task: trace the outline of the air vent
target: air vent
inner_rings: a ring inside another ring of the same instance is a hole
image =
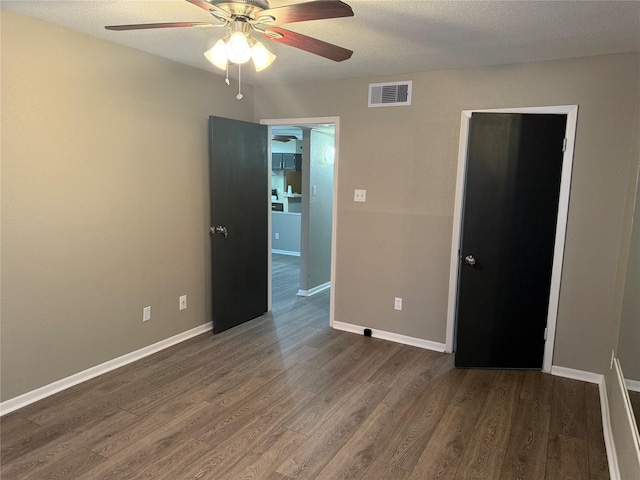
[[[369,107],[402,106],[407,105],[411,105],[411,99],[412,81],[405,81],[401,82],[397,82],[374,84],[369,84]]]

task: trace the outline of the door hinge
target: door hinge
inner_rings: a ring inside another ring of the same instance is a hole
[[[544,331],[544,338],[545,342],[547,340],[548,328],[545,328]]]
[[[562,151],[564,152],[566,151],[567,143],[568,139],[565,137],[563,140]]]

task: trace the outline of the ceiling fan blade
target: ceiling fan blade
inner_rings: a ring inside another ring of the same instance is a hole
[[[186,1],[207,11],[217,8],[208,2],[204,0],[186,0]]]
[[[340,62],[349,59],[353,53],[352,51],[317,39],[284,29],[277,27],[268,27],[264,33],[265,37],[273,41],[284,44],[315,54],[337,62]],[[275,33],[276,36],[269,35],[270,32]]]
[[[273,141],[284,142],[288,142],[292,140],[297,140],[297,137],[290,135],[273,135],[272,138]]]
[[[132,30],[149,29],[166,28],[189,27],[209,27],[214,25],[208,22],[172,22],[170,23],[162,23],[140,24],[125,25],[105,26],[105,29],[109,30],[122,31]]]
[[[317,0],[317,1],[295,4],[263,10],[253,14],[252,18],[255,20],[266,17],[270,17],[274,19],[273,24],[282,24],[314,20],[354,16],[354,13],[350,6],[343,2],[338,0]]]

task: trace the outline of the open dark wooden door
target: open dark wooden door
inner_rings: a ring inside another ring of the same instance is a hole
[[[267,311],[268,251],[268,178],[267,173],[268,135],[267,126],[212,116],[209,121],[211,228],[213,333],[219,333],[261,315]]]
[[[539,114],[473,113],[470,122],[465,192],[463,212],[457,309],[457,325],[455,365],[459,367],[541,369],[544,355],[545,332],[548,310],[566,125],[566,115]]]

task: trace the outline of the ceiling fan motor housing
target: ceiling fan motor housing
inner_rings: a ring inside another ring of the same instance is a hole
[[[229,12],[234,16],[249,17],[256,12],[269,9],[269,4],[267,0],[235,0],[231,1],[227,0],[206,0],[210,3]]]

